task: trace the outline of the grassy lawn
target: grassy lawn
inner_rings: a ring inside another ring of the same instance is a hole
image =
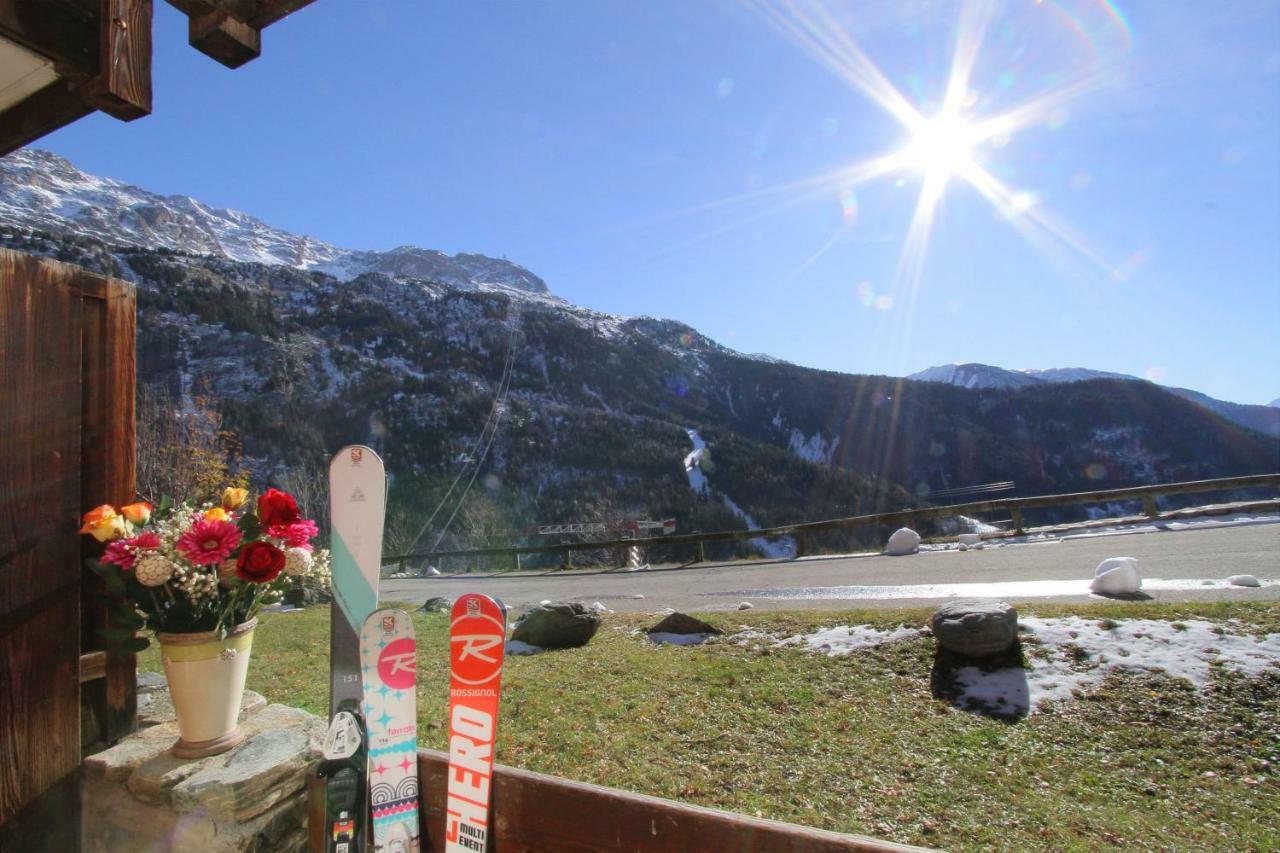
[[[629,632],[655,619],[611,614],[592,643],[581,649],[506,659],[497,761],[528,769],[765,817],[948,849],[1092,849],[1100,845],[1168,849],[1274,850],[1280,848],[1280,669],[1253,680],[1220,670],[1203,694],[1186,683],[1154,675],[1119,674],[1087,697],[1011,723],[963,712],[931,697],[932,639],[912,639],[836,658],[792,649],[752,651],[727,642],[694,647],[656,647]],[[248,686],[273,700],[327,713],[328,608],[293,614],[266,614],[257,632]],[[1231,631],[1280,632],[1280,603],[1047,605],[1022,606],[1022,615],[1237,620]],[[446,618],[418,614],[420,739],[424,746],[444,749],[447,690]],[[925,624],[931,610],[715,614],[709,619],[731,633],[741,626],[777,633],[806,631],[839,624],[865,624],[883,628]],[[147,651],[141,666],[159,668],[155,650]]]

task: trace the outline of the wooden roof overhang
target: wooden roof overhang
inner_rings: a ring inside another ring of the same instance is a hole
[[[0,155],[6,154],[98,109],[126,122],[151,112],[151,43],[153,0],[0,0]],[[262,30],[314,0],[167,0],[189,18],[189,44],[226,66],[236,68],[260,55]]]

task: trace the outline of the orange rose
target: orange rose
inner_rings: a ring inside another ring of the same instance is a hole
[[[226,510],[221,507],[214,507],[204,512],[203,516],[206,520],[215,521],[225,521],[229,520],[229,516]]]
[[[149,502],[141,501],[120,507],[120,513],[132,524],[141,526],[146,524],[150,519],[153,507]]]
[[[222,508],[228,512],[236,510],[244,504],[247,498],[248,490],[244,488],[227,487],[224,491],[221,501]]]
[[[83,525],[79,533],[92,535],[98,542],[108,542],[122,537],[125,533],[125,518],[117,513],[112,505],[102,505],[86,513],[83,517]]]

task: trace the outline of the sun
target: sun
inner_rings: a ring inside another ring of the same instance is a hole
[[[973,125],[958,116],[945,114],[922,119],[913,126],[911,139],[904,151],[905,165],[932,180],[944,181],[955,175],[969,174],[976,166],[974,149],[978,142],[978,133]]]

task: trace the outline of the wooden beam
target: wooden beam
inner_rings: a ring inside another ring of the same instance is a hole
[[[560,850],[566,853],[612,851],[651,851],[657,853],[716,853],[723,850],[744,853],[850,853],[854,851],[900,851],[921,850],[862,836],[838,833],[732,813],[541,774],[495,764],[492,780],[493,808],[488,847],[498,852]],[[444,850],[448,755],[434,750],[418,750],[423,850]],[[308,775],[309,847],[315,853],[325,851],[324,784],[312,773]]]
[[[79,660],[79,682],[83,684],[89,681],[105,678],[107,665],[107,655],[105,651],[98,650],[80,654]]]
[[[100,0],[102,25],[100,31],[99,74],[81,88],[82,95],[91,105],[121,120],[130,121],[149,114],[152,108],[151,47],[152,0]]]
[[[70,81],[63,79],[49,85],[3,112],[0,123],[0,156],[18,149],[92,112],[92,108],[83,101],[73,90]]]
[[[91,76],[97,73],[99,58],[99,15],[66,0],[0,0],[0,36],[8,39],[53,61],[62,76]]]
[[[259,30],[221,11],[217,10],[189,18],[189,44],[229,68],[237,68],[259,56],[261,52],[261,34]]]

